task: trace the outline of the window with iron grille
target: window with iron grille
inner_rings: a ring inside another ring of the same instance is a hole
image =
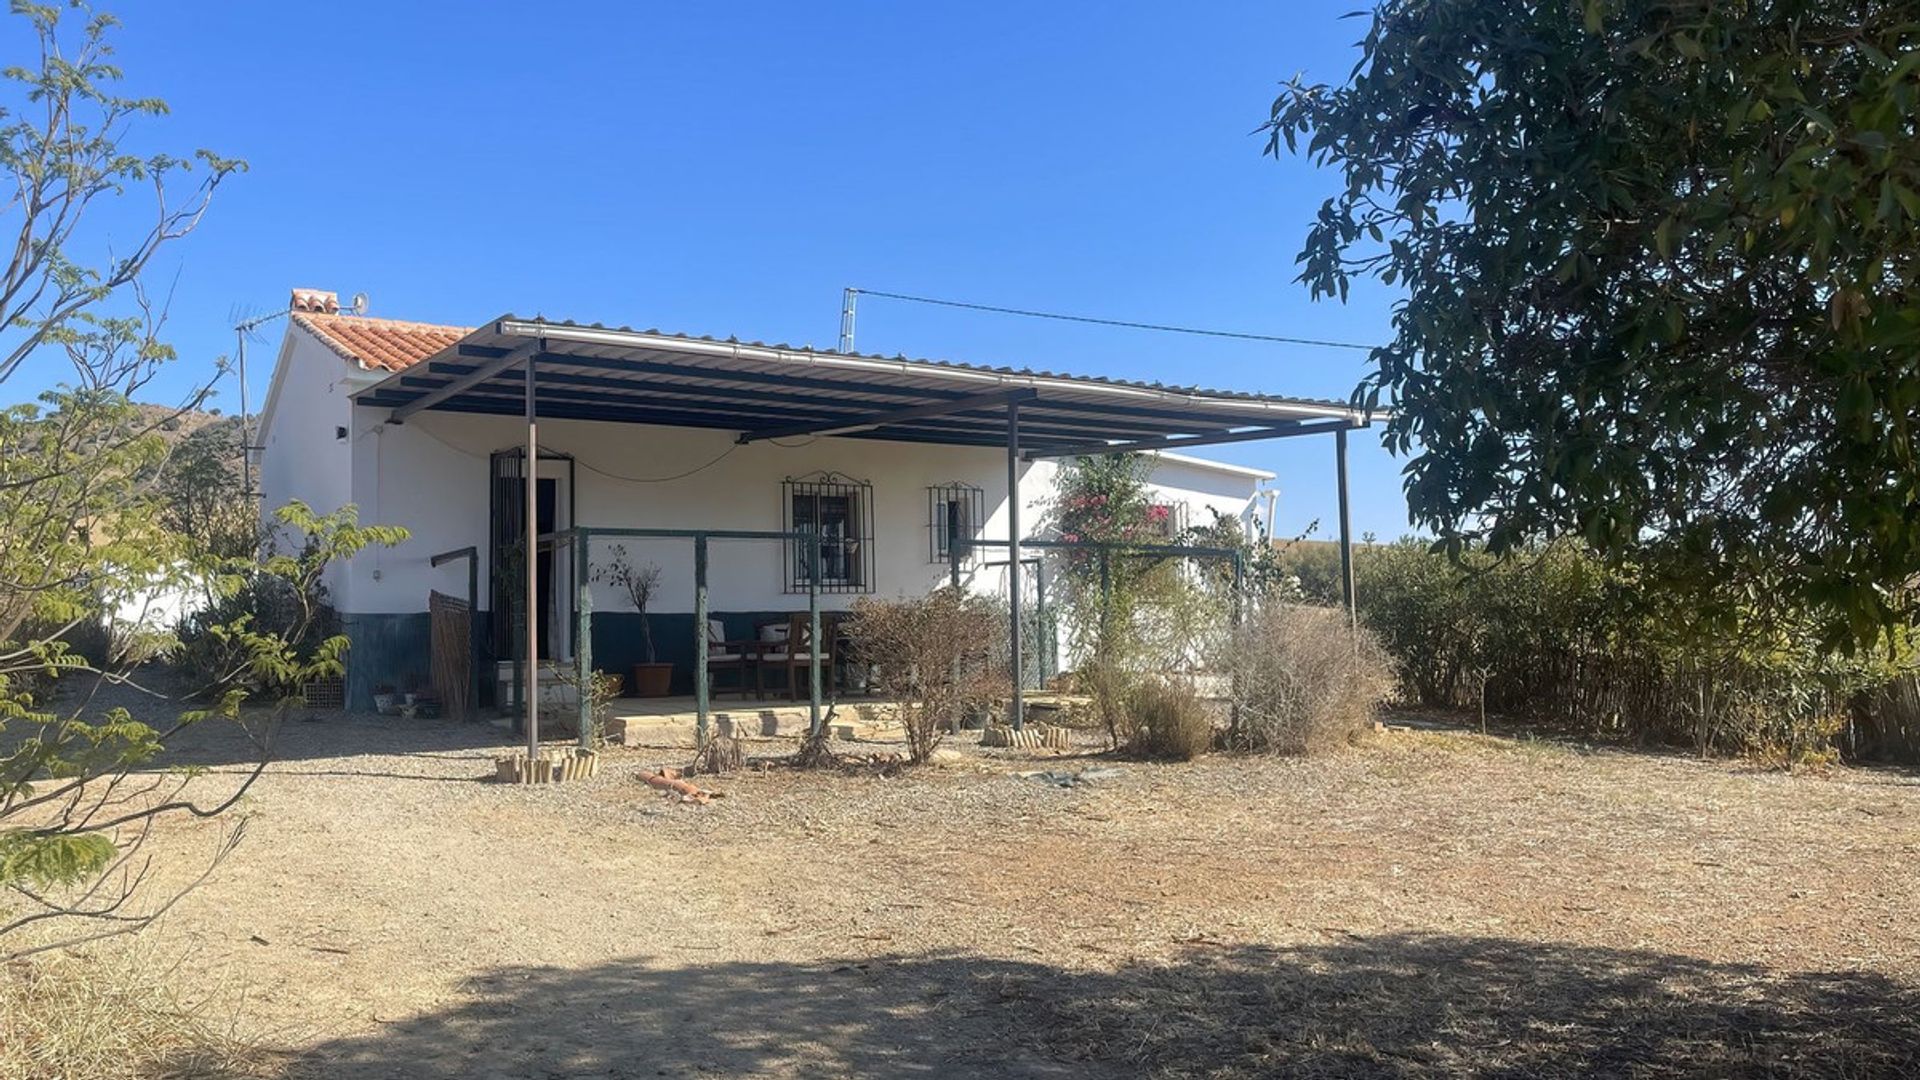
[[[784,531],[818,535],[820,548],[819,587],[824,592],[872,592],[873,584],[872,484],[828,472],[783,481]],[[809,545],[801,540],[786,540],[787,592],[806,592],[809,584]]]
[[[955,482],[928,488],[929,518],[929,561],[945,563],[954,558],[964,559],[970,554],[973,543],[984,517],[984,492],[980,487]]]
[[[1152,503],[1148,509],[1149,522],[1156,532],[1159,538],[1169,541],[1177,540],[1187,528],[1187,506],[1184,502]]]

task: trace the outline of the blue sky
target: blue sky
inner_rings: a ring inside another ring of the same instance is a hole
[[[1386,337],[1391,294],[1362,291],[1347,305],[1310,302],[1292,267],[1306,227],[1334,180],[1300,161],[1263,159],[1255,129],[1281,81],[1297,72],[1336,82],[1350,70],[1363,23],[1339,18],[1355,0],[1251,4],[920,5],[356,3],[293,6],[199,0],[189,7],[121,4],[120,58],[131,90],[166,97],[174,115],[139,132],[141,146],[179,150],[205,146],[249,160],[252,170],[223,189],[202,229],[163,257],[160,273],[173,282],[172,338],[183,356],[176,385],[231,350],[233,315],[279,309],[294,285],[370,294],[372,315],[464,324],[512,312],[794,343],[833,345],[843,285],[1146,321],[1367,342]],[[860,307],[861,350],[1311,396],[1344,397],[1360,375],[1362,353],[1121,331],[962,313],[869,298]],[[1215,447],[1210,454],[1279,472],[1283,528],[1334,524],[1331,439]],[[1397,463],[1366,435],[1354,443],[1355,529],[1394,537],[1407,529]],[[24,58],[21,26],[6,27],[6,62]],[[265,360],[253,370],[256,404],[267,377]]]

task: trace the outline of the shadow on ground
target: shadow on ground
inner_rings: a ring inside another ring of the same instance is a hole
[[[513,744],[516,736],[487,722],[405,719],[359,714],[322,714],[317,717],[297,711],[277,723],[250,713],[244,725],[216,717],[204,720],[179,734],[155,763],[158,768],[190,767],[244,769],[257,763],[265,747],[277,774],[377,776],[440,781],[471,779],[492,768],[487,759],[496,749]],[[420,760],[424,767],[429,760],[471,757],[474,763],[473,777],[448,775],[445,768],[414,771],[369,771],[366,767],[326,764],[366,756]]]
[[[252,767],[265,751],[281,774],[383,775],[426,780],[452,780],[445,769],[369,774],[366,769],[329,767],[327,761],[370,755],[425,759],[470,756],[481,766],[492,750],[517,743],[515,734],[486,720],[411,719],[363,713],[344,713],[292,707],[279,717],[272,708],[245,708],[241,722],[210,715],[178,732],[150,767],[155,770],[197,767],[236,772]],[[160,730],[171,729],[189,711],[208,709],[210,702],[186,696],[181,681],[161,664],[144,667],[128,682],[80,679],[57,688],[50,707],[59,712],[79,712],[93,720],[103,719],[113,709],[125,709],[132,718]]]
[[[746,1075],[1090,1077],[1094,1076],[1505,1077],[1895,1077],[1920,1071],[1920,988],[1867,973],[1794,974],[1646,952],[1534,944],[1502,939],[1408,935],[1286,949],[1193,946],[1181,962],[1087,972],[972,956],[914,955],[817,964],[723,963],[669,967],[631,959],[580,970],[508,966],[471,980],[451,1007],[317,1047],[298,1058],[294,1075],[325,1078],[602,1077]]]

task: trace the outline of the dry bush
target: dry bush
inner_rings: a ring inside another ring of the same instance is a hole
[[[1371,632],[1350,630],[1345,614],[1337,609],[1272,604],[1253,613],[1236,633],[1218,667],[1232,678],[1236,715],[1228,742],[1239,749],[1298,754],[1321,752],[1342,745],[1370,728],[1376,712],[1396,684],[1394,668],[1386,652]]]
[[[42,954],[0,967],[0,1075],[15,1080],[135,1080],[261,1076],[267,1053],[237,1037],[230,1027],[215,1023],[206,1002],[187,1001],[167,985],[172,971],[138,941],[126,945]]]
[[[1129,695],[1128,706],[1130,732],[1126,748],[1130,755],[1156,760],[1189,761],[1212,748],[1215,736],[1214,711],[1188,684],[1173,681],[1153,680],[1141,684]]]
[[[845,629],[861,662],[872,666],[876,688],[891,701],[891,711],[904,727],[911,762],[924,762],[938,745],[945,730],[956,730],[967,713],[988,708],[1005,684],[1004,613],[992,600],[945,586],[920,599],[886,600],[863,599],[856,604]]]
[[[739,740],[731,736],[718,735],[711,738],[697,753],[687,772],[697,775],[723,775],[739,771],[745,766],[745,756],[743,747]]]

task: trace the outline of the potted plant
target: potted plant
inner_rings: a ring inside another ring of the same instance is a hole
[[[673,666],[670,662],[658,662],[647,611],[660,582],[661,569],[653,563],[633,564],[624,545],[615,545],[610,550],[610,560],[592,571],[592,580],[610,585],[620,591],[639,615],[641,662],[632,666],[631,689],[639,697],[665,697],[670,691]]]

